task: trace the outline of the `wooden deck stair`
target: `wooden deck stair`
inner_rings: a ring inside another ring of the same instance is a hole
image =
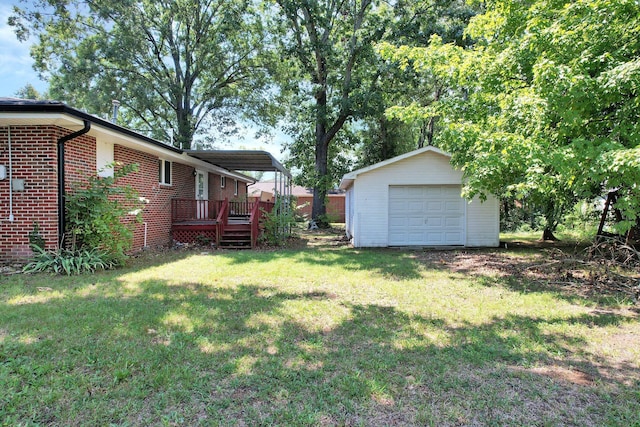
[[[247,218],[241,217],[236,218],[229,218],[228,224],[225,228],[223,233],[220,237],[219,246],[222,249],[252,249],[251,232],[251,225]]]

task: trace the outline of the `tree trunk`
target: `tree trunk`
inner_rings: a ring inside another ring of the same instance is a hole
[[[327,114],[326,109],[327,99],[326,84],[316,92],[316,109],[315,150],[315,165],[316,179],[315,183],[312,210],[312,219],[319,228],[328,228],[329,225],[326,216],[326,208],[325,201],[327,193],[328,171],[328,153],[329,141],[327,137]]]
[[[429,120],[427,130],[427,143],[429,146],[433,146],[433,141],[435,129],[435,125],[436,119],[435,117],[431,117]]]
[[[173,135],[175,139],[174,144],[177,148],[186,149],[191,149],[191,147],[193,136],[193,130],[191,125],[190,114],[185,108],[179,108],[176,113],[177,113],[177,135]]]
[[[327,194],[326,182],[329,180],[327,162],[328,164],[328,144],[326,144],[322,141],[316,141],[315,158],[315,167],[317,175],[317,180],[314,188],[314,192],[312,210],[312,218],[318,227],[323,228],[328,228],[329,226],[326,215],[326,206],[325,202]]]
[[[510,215],[510,200],[508,199],[503,199],[502,203],[503,205],[503,209],[504,221],[508,223],[510,219],[509,217]]]
[[[427,138],[427,122],[423,121],[421,123],[417,147],[419,149],[424,147],[424,143]]]
[[[552,230],[548,228],[545,227],[543,234],[542,240],[545,241],[559,241],[559,239],[554,235]]]
[[[557,226],[559,222],[557,218],[559,218],[560,212],[555,201],[553,200],[548,200],[545,204],[543,208],[543,213],[546,223],[545,227],[543,231],[542,241],[557,241],[560,240],[556,238],[553,233]]]

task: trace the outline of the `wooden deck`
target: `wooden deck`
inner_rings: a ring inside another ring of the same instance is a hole
[[[220,247],[252,249],[257,243],[257,237],[260,232],[260,224],[264,209],[269,212],[274,204],[262,202],[243,202],[216,201],[184,199],[172,199],[172,219],[171,234],[174,241],[182,243],[215,243]]]

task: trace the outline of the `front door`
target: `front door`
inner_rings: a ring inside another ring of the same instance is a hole
[[[203,171],[196,171],[195,193],[196,205],[196,217],[199,219],[208,219],[208,173]]]

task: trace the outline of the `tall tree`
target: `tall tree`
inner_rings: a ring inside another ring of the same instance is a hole
[[[104,115],[110,111],[112,98],[121,101],[122,118],[128,125],[165,140],[172,139],[175,145],[190,148],[195,135],[207,120],[222,123],[249,109],[255,113],[252,117],[268,115],[270,109],[260,108],[266,103],[265,74],[263,64],[259,61],[263,45],[263,29],[261,19],[251,0],[36,0],[23,9],[15,8],[10,22],[19,38],[24,39],[31,33],[39,35],[39,41],[32,49],[36,69],[50,81],[50,95],[96,114]]]
[[[44,95],[37,91],[33,85],[29,83],[20,89],[15,93],[15,96],[21,99],[32,99],[37,100],[44,99]]]
[[[372,82],[376,79],[375,71],[369,68],[370,59],[374,56],[373,44],[381,39],[387,30],[390,9],[385,3],[372,0],[273,0],[279,10],[276,19],[283,19],[281,28],[280,48],[285,66],[280,77],[282,92],[290,95],[290,120],[299,123],[313,123],[313,145],[301,138],[306,132],[297,134],[295,151],[301,152],[312,147],[314,159],[314,194],[312,218],[323,225],[326,212],[325,200],[331,181],[330,161],[331,149],[338,134],[350,120],[360,117],[366,109],[371,95]]]
[[[577,198],[591,198],[617,188],[621,196],[616,206],[624,212],[625,221],[620,224],[622,231],[636,224],[640,215],[640,106],[637,99],[640,86],[640,10],[634,0],[531,0],[523,2],[494,0],[486,3],[487,12],[472,19],[468,32],[479,41],[474,49],[461,49],[434,36],[426,49],[386,47],[386,55],[447,82],[454,88],[428,109],[417,104],[393,110],[395,117],[427,117],[436,113],[444,118],[443,146],[453,154],[452,162],[464,169],[468,194],[491,192],[500,195],[526,197],[540,206],[547,220],[544,236],[550,238],[564,210]]]
[[[384,111],[395,105],[411,105],[415,103],[423,108],[438,102],[443,93],[449,90],[444,81],[433,74],[422,71],[418,72],[411,67],[397,67],[397,63],[387,57],[385,61],[379,61],[378,66],[382,73],[382,77],[378,82],[380,104],[381,110],[366,123],[376,138],[363,140],[363,152],[368,155],[368,159],[377,161],[427,145],[436,145],[438,114],[433,114],[401,125],[398,119],[392,116],[384,117]],[[394,23],[385,39],[385,43],[392,46],[423,47],[428,44],[431,36],[437,35],[446,43],[452,43],[457,46],[468,47],[474,42],[464,31],[470,19],[481,11],[481,7],[462,0],[418,0],[406,1],[400,0],[395,3],[395,12]]]

